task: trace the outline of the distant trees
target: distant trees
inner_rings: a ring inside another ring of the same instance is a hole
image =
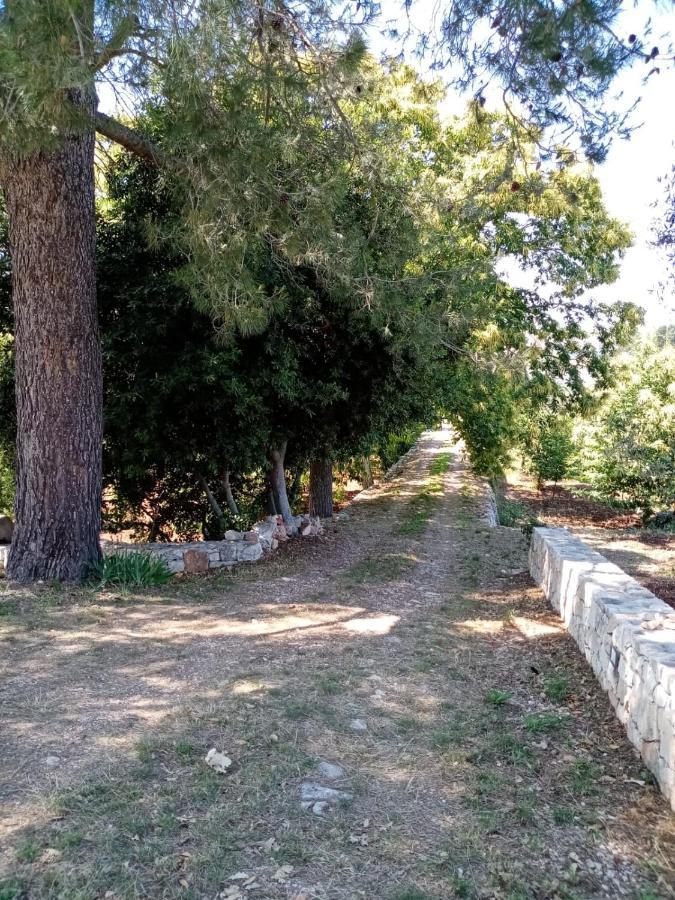
[[[102,369],[96,311],[94,133],[160,169],[174,197],[168,232],[180,257],[183,290],[220,330],[236,329],[245,336],[264,331],[289,287],[259,276],[272,257],[287,276],[305,267],[332,285],[331,296],[372,311],[381,335],[393,334],[391,361],[406,355],[422,361],[434,330],[461,353],[490,296],[489,275],[483,293],[468,284],[492,265],[494,246],[488,235],[468,234],[472,207],[479,222],[483,200],[466,195],[458,223],[469,240],[463,245],[453,225],[455,200],[448,200],[445,216],[428,204],[427,190],[436,166],[454,179],[459,146],[441,142],[419,157],[420,138],[438,137],[438,126],[420,104],[421,86],[412,91],[409,119],[403,102],[391,123],[408,128],[406,141],[382,139],[374,112],[386,110],[387,96],[366,91],[373,83],[361,67],[365,46],[355,27],[373,12],[374,5],[193,3],[176,0],[5,0],[0,8],[0,180],[7,204],[12,262],[17,443],[16,531],[8,566],[10,577],[78,579],[98,556],[101,481]],[[610,30],[620,5],[615,1],[544,11],[539,3],[502,4],[487,42],[472,43],[485,18],[485,8],[472,2],[450,5],[443,39],[453,61],[466,64],[468,80],[494,74],[513,95],[529,103],[530,125],[517,125],[521,139],[538,140],[540,127],[556,122],[581,123],[585,146],[593,157],[618,119],[591,115],[616,72],[642,47],[641,39],[625,45]],[[164,112],[166,127],[153,131],[151,116],[138,132],[96,110],[96,83],[109,75],[138,108],[149,99]],[[519,212],[505,201],[521,189],[514,148],[512,165],[482,187],[512,212]],[[437,316],[449,279],[427,279],[435,264],[456,274],[452,311],[460,310],[462,324]],[[519,232],[522,253],[533,251],[525,228],[501,218],[500,239]],[[501,131],[490,149],[497,158],[516,131]],[[549,243],[548,255],[574,257],[574,250]],[[270,446],[278,452],[286,436],[274,433]],[[565,152],[555,157],[554,168],[567,168]],[[484,119],[480,95],[474,109],[476,121]],[[582,112],[567,118],[568,100]],[[465,183],[476,185],[466,165]]]
[[[675,348],[669,343],[657,349],[663,335],[662,331],[656,334],[658,344],[647,340],[635,353],[622,357],[616,383],[583,432],[583,447],[586,464],[586,475],[606,498],[626,502],[630,507],[640,509],[646,521],[658,510],[675,511]]]

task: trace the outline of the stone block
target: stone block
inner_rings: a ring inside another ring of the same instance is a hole
[[[263,551],[261,544],[259,542],[254,544],[253,543],[243,544],[240,560],[249,562],[256,561],[262,557]]]
[[[200,574],[208,571],[209,565],[209,553],[200,550],[190,549],[183,552],[183,557],[184,569],[187,574]]]
[[[671,609],[620,569],[564,529],[535,528],[530,553],[530,571],[578,644],[606,692],[630,739],[658,780],[662,790],[675,810],[675,632],[665,627]]]

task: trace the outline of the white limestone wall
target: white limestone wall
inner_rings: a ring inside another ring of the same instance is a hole
[[[645,764],[654,774],[663,792],[675,811],[675,611],[619,568],[564,529],[534,528],[530,551],[530,571],[561,618],[593,669],[634,746],[638,749]]]

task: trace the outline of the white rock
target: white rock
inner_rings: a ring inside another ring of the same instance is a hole
[[[59,757],[55,755],[48,755],[45,759],[45,765],[49,768],[55,768],[59,766],[61,761]]]
[[[356,719],[351,720],[350,725],[351,730],[358,732],[364,732],[368,730],[366,722],[361,719],[356,718]]]
[[[313,804],[311,808],[313,813],[317,815],[324,815],[329,811],[330,807],[329,803],[326,801],[320,801]]]
[[[328,762],[322,761],[317,768],[317,773],[322,778],[329,781],[335,781],[345,777],[345,770],[340,765]]]
[[[226,774],[232,765],[232,760],[224,753],[219,751],[215,748],[211,748],[205,758],[205,762],[216,771],[222,774]]]
[[[348,801],[354,797],[351,793],[324,786],[314,782],[303,782],[300,787],[300,798],[303,803],[309,803],[324,802],[335,805],[342,801]]]

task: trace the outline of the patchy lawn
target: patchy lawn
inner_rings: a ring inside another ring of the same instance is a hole
[[[428,898],[630,898],[634,900],[674,897],[675,821],[626,738],[585,663],[525,571],[526,546],[511,529],[489,529],[479,521],[480,490],[450,447],[449,433],[427,434],[398,478],[367,493],[322,540],[292,543],[264,563],[230,573],[180,578],[158,590],[132,593],[2,587],[1,607],[0,897],[74,900],[150,898],[305,898],[424,900]],[[228,774],[219,774],[203,761],[212,746],[234,760]]]

